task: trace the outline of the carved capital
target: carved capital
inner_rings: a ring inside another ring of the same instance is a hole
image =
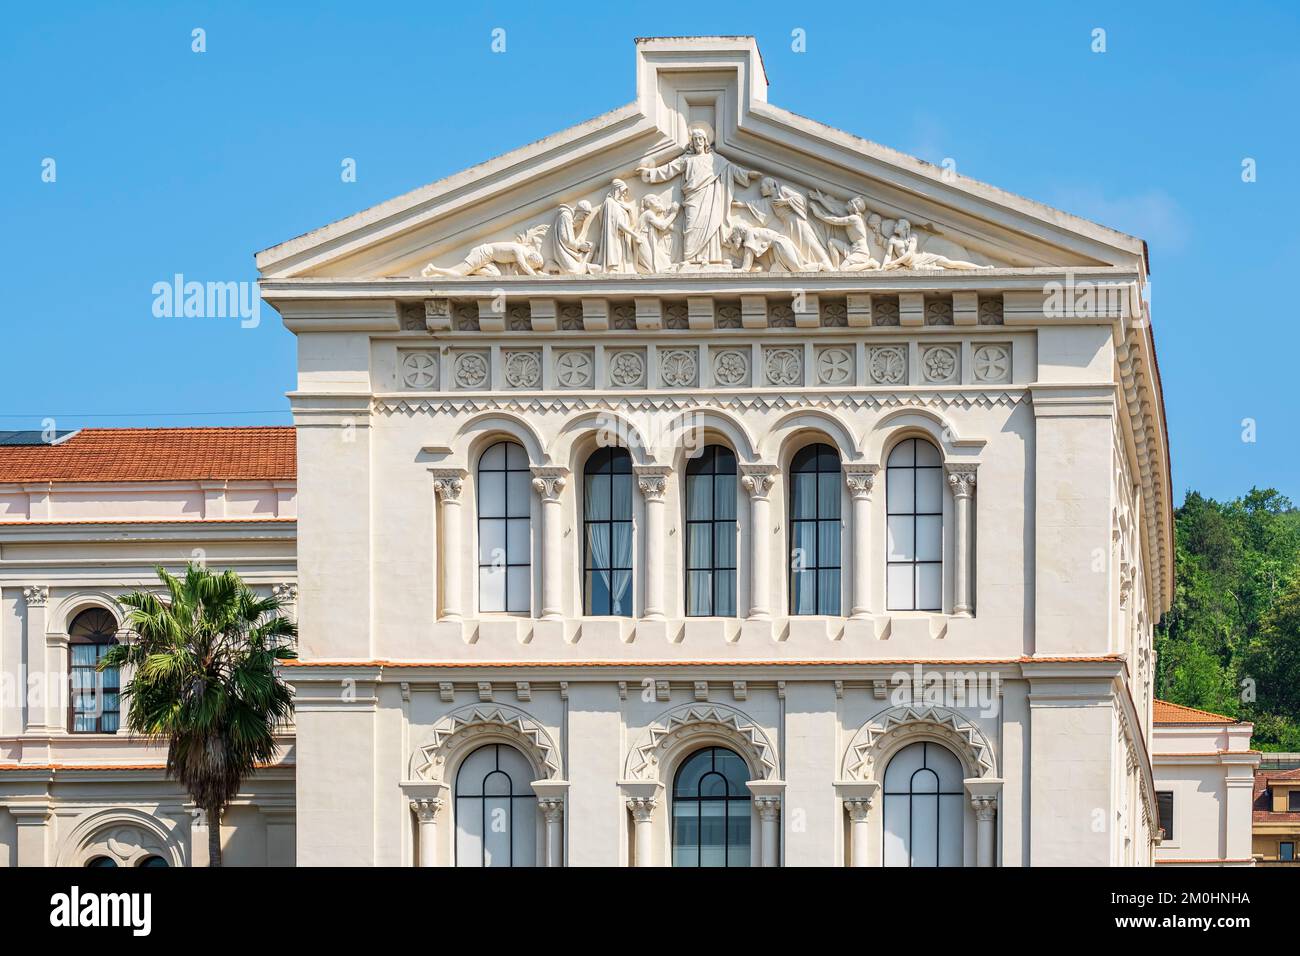
[[[759,814],[761,821],[771,822],[777,820],[780,810],[781,798],[774,795],[758,795],[753,798],[753,802]]]
[[[446,501],[459,501],[467,473],[460,469],[429,469],[433,479],[434,494]]]
[[[539,797],[537,803],[547,823],[556,822],[562,818],[564,807],[564,799],[561,797]]]
[[[741,476],[741,485],[752,498],[759,499],[766,499],[774,484],[777,471],[777,467],[773,465],[742,465],[740,466]]]
[[[971,804],[978,822],[991,822],[995,818],[997,806],[997,799],[996,795],[979,794],[971,796]]]
[[[947,464],[946,469],[948,482],[955,497],[962,498],[973,496],[976,483],[976,476],[977,466],[973,464]]]
[[[637,478],[639,489],[647,501],[661,501],[666,493],[667,485],[667,477],[670,472],[669,468],[665,466],[634,466],[634,472]]]
[[[626,801],[627,807],[636,823],[645,823],[651,821],[657,802],[657,797],[628,797]]]
[[[25,601],[27,607],[45,607],[47,603],[49,594],[49,590],[48,586],[40,585],[36,585],[23,588],[23,593]]]
[[[844,471],[846,483],[851,496],[856,499],[865,499],[870,497],[879,466],[872,464],[844,464]]]
[[[556,467],[532,467],[533,478],[532,486],[543,502],[554,502],[559,500],[560,495],[568,480],[568,469]]]
[[[420,823],[433,823],[444,804],[443,798],[439,797],[414,799],[410,801],[410,808],[415,814]]]
[[[844,806],[852,822],[856,823],[865,822],[868,818],[872,805],[872,797],[858,796],[845,799]]]

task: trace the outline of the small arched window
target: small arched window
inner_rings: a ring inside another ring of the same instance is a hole
[[[606,446],[594,452],[587,461],[584,471],[583,506],[584,536],[584,612],[588,615],[633,616],[633,534],[633,475],[630,455],[626,449]]]
[[[529,763],[517,749],[503,744],[489,744],[474,751],[466,757],[457,773],[455,785],[456,865],[463,867],[527,867],[536,865],[537,816],[535,795],[531,787],[532,772]]]
[[[479,606],[481,611],[528,613],[531,609],[531,540],[530,536],[531,476],[527,455],[521,445],[503,440],[490,446],[480,458],[477,483],[479,570]]]
[[[898,444],[889,455],[886,472],[887,532],[887,609],[892,610],[940,611],[942,606],[943,486],[942,460],[936,447],[924,439],[906,439]]]
[[[135,865],[139,868],[168,868],[170,865],[165,858],[157,855],[151,855],[143,858]]]
[[[119,673],[116,667],[98,671],[97,666],[109,648],[116,644],[117,620],[110,612],[102,608],[89,608],[76,615],[69,628],[70,733],[117,733],[120,721],[120,694]]]
[[[961,866],[963,861],[963,841],[962,832],[965,802],[962,769],[957,757],[945,747],[931,742],[918,742],[900,749],[889,762],[883,782],[883,862],[885,866],[909,866],[918,867]]]
[[[672,809],[673,866],[745,867],[750,865],[751,796],[747,786],[748,769],[743,759],[731,750],[719,747],[712,747],[695,752],[682,763],[674,778]]]
[[[711,444],[687,464],[686,515],[686,553],[687,615],[692,616],[735,616],[736,610],[737,468],[735,455],[729,448]]]
[[[118,868],[117,862],[111,858],[106,856],[96,856],[85,863],[85,868]]]
[[[791,463],[790,520],[790,613],[797,615],[839,615],[841,611],[841,493],[842,483],[840,459],[835,449],[825,444],[814,444],[801,449]]]

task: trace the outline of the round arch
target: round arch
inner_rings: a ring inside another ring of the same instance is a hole
[[[148,856],[161,856],[173,867],[184,866],[186,861],[174,826],[169,828],[157,817],[136,809],[114,807],[93,812],[79,819],[61,843],[56,856],[56,866],[81,867],[94,857],[107,856],[122,867],[132,867]]]
[[[777,752],[767,735],[754,721],[741,711],[722,704],[702,703],[673,708],[660,715],[643,731],[636,745],[630,749],[626,759],[624,776],[627,781],[660,782],[669,787],[677,765],[684,756],[706,746],[720,746],[735,751],[747,764],[753,779],[771,781],[779,779]]]
[[[97,590],[80,590],[62,598],[56,603],[47,618],[47,633],[66,636],[73,620],[80,612],[93,608],[100,608],[113,615],[118,624],[119,636],[125,625],[125,617],[124,610],[117,600],[116,596],[106,591]]]
[[[969,458],[983,448],[985,441],[978,439],[965,439],[959,436],[952,424],[939,413],[929,408],[908,407],[890,411],[874,422],[865,439],[865,456],[867,460],[883,464],[894,445],[905,438],[926,437],[940,450],[945,462]]]
[[[821,433],[835,447],[844,461],[857,461],[862,459],[861,445],[849,424],[835,413],[819,409],[801,409],[788,412],[780,417],[766,432],[760,443],[763,461],[787,461],[794,449],[794,442],[806,439],[817,440],[808,433]]]
[[[669,448],[685,447],[684,438],[693,433],[700,435],[702,440],[693,443],[691,447],[698,449],[718,438],[731,447],[740,463],[753,463],[756,459],[757,447],[750,429],[737,418],[723,411],[715,409],[683,410],[669,421],[667,439]]]
[[[490,411],[475,415],[462,424],[455,434],[452,444],[452,459],[459,461],[476,463],[479,455],[497,441],[512,441],[522,446],[528,455],[530,465],[544,465],[549,463],[541,437],[530,423],[521,417],[503,411]]]
[[[425,742],[414,750],[410,762],[411,780],[450,784],[460,761],[472,751],[488,743],[506,743],[518,749],[532,765],[538,780],[561,780],[562,776],[560,752],[549,733],[535,718],[516,708],[495,704],[481,704],[459,708],[445,715],[435,723],[425,738]]]
[[[635,465],[658,464],[653,446],[648,442],[646,431],[623,413],[604,410],[585,411],[566,421],[548,447],[549,460],[556,464],[568,467],[576,474],[581,473],[583,461],[597,448],[613,445],[627,448]]]
[[[914,707],[910,706],[896,706],[880,712],[861,726],[852,739],[843,756],[842,780],[858,782],[882,782],[884,770],[893,754],[908,744],[928,740],[942,744],[954,752],[962,764],[963,771],[968,778],[996,778],[995,749],[981,729],[957,711],[941,706]]]

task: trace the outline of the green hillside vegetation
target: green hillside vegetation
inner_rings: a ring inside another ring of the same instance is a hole
[[[1173,606],[1156,632],[1156,694],[1164,699],[1254,722],[1254,747],[1261,750],[1300,751],[1300,513],[1286,497],[1273,490],[1252,489],[1246,496],[1223,504],[1190,491],[1176,514],[1176,588]]]

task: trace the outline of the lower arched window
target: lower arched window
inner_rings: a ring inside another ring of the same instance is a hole
[[[455,787],[456,865],[468,867],[526,867],[536,865],[537,820],[536,797],[531,787],[532,769],[519,751],[508,745],[490,744],[473,751],[462,763],[457,773]]]
[[[712,747],[694,753],[684,761],[675,776],[672,797],[672,842],[674,866],[745,867],[750,865],[751,800],[747,785],[748,767],[740,756],[726,748]]]
[[[120,721],[119,672],[115,667],[97,671],[98,664],[110,647],[116,644],[117,620],[110,612],[102,608],[91,608],[78,613],[69,627],[69,676],[71,684],[69,730],[74,733],[117,733]]]
[[[139,861],[136,865],[139,868],[168,868],[170,865],[163,857],[155,855],[150,855]]]
[[[913,866],[918,867],[959,866],[963,864],[963,824],[965,801],[961,764],[953,753],[941,745],[929,742],[918,742],[904,747],[891,759],[885,773],[883,792],[883,861],[885,866]]]
[[[85,865],[88,868],[118,868],[117,862],[111,858],[106,856],[97,856],[89,860]]]

